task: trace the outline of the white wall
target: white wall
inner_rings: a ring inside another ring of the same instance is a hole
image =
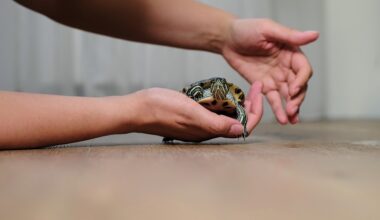
[[[327,92],[324,97],[327,103],[326,114],[329,118],[380,118],[380,11],[380,1],[376,0],[364,0],[360,1],[350,0],[325,0],[324,4],[326,33],[325,37],[326,41],[325,53],[327,76],[326,80]]]
[[[9,21],[15,18],[14,13],[14,3],[11,1],[1,1],[0,4],[0,89],[6,90],[10,90],[15,89],[16,85],[16,75],[15,70],[16,64],[14,61],[16,57],[16,45],[14,42],[14,38],[17,36],[16,31],[16,22],[11,22]]]
[[[12,1],[0,1],[0,25],[0,56],[0,89],[40,92],[73,95],[94,95],[98,96],[107,95],[124,94],[144,88],[155,86],[177,89],[193,81],[217,75],[223,76],[240,85],[247,91],[248,85],[226,63],[220,56],[207,53],[180,50],[176,49],[126,42],[73,30],[55,23],[42,16],[18,6]],[[220,0],[203,0],[203,2],[222,8],[241,17],[270,17],[296,28],[305,29],[321,29],[320,15],[321,3],[312,0],[302,1],[290,0],[286,2],[279,0],[240,0],[236,1]],[[302,109],[301,116],[305,119],[317,119],[323,117],[323,103],[321,99],[322,74],[316,74],[311,83],[307,99]],[[305,49],[312,62],[317,73],[321,72],[323,66],[321,61],[320,42]],[[264,120],[272,120],[273,116],[267,104]]]
[[[16,5],[12,0],[0,1],[0,90],[30,91],[74,95],[105,95],[124,94],[148,87],[157,86],[177,89],[190,82],[215,75],[225,76],[247,89],[248,85],[218,56],[208,53],[181,50],[122,41],[86,33],[59,25],[42,16]],[[308,95],[301,112],[302,119],[369,117],[380,118],[380,101],[378,89],[380,82],[380,45],[379,41],[380,1],[374,0],[352,1],[334,0],[330,1],[300,0],[202,0],[205,2],[230,11],[241,17],[269,17],[295,28],[305,30],[312,29],[321,31],[321,38],[316,44],[303,48],[310,59],[315,71],[314,77],[311,81]],[[264,119],[269,120],[274,119],[267,105]]]

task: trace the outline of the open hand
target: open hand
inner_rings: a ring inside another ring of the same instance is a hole
[[[235,138],[242,135],[243,131],[243,127],[240,122],[232,118],[223,115],[219,115],[208,110],[191,99],[184,95],[178,92],[166,89],[158,88],[153,88],[137,92],[132,95],[135,101],[136,107],[136,116],[133,123],[134,127],[133,131],[158,135],[184,141],[192,141],[197,142],[219,137]],[[247,129],[250,134],[262,117],[263,107],[262,103],[261,84],[257,83],[252,88],[249,95],[250,99],[246,104],[248,119]]]
[[[318,38],[319,34],[313,31],[303,32],[298,31],[287,28],[267,19],[239,19],[232,22],[226,42],[222,50],[223,55],[229,64],[245,78],[249,82],[261,81],[263,85],[263,92],[266,96],[277,119],[282,125],[290,122],[294,124],[298,122],[298,117],[299,109],[306,95],[307,85],[309,80],[312,75],[312,69],[306,57],[300,49],[300,46],[313,42]],[[286,106],[282,106],[282,100],[286,101]]]

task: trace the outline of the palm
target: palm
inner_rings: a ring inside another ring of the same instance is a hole
[[[266,32],[270,31],[271,22],[259,20],[252,19],[248,20],[239,20],[234,23],[232,29],[232,33],[228,43],[223,50],[223,55],[229,64],[245,78],[248,82],[261,81],[263,85],[263,92],[266,96],[279,122],[284,124],[289,121],[293,123],[297,122],[297,115],[298,109],[305,95],[307,82],[311,73],[311,68],[306,58],[298,46],[290,45],[270,37]],[[296,92],[295,82],[300,71],[306,72],[310,73],[304,85]],[[283,109],[282,100],[286,100],[286,113]],[[302,88],[303,92],[299,93]]]
[[[278,90],[283,86],[287,86],[287,80],[290,74],[294,74],[291,69],[291,61],[293,52],[285,49],[277,48],[272,48],[273,53],[265,55],[258,55],[254,53],[246,54],[240,54],[233,50],[224,52],[227,60],[228,60],[232,67],[238,71],[247,80],[251,83],[257,80],[261,80],[264,84],[263,91],[266,95],[269,91]]]

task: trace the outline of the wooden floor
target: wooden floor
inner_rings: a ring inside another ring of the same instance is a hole
[[[16,151],[0,151],[0,219],[134,219],[219,219],[380,219],[380,121],[341,121],[332,122],[305,123],[295,126],[281,126],[270,124],[260,125],[255,134],[245,141],[220,139],[197,145],[186,144],[170,145],[161,145],[158,137],[129,135],[97,140],[119,145],[90,146],[96,142],[79,143],[71,147]],[[124,142],[137,144],[119,144]]]

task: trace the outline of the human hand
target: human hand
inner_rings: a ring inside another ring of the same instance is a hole
[[[166,89],[155,88],[140,91],[131,95],[134,100],[132,105],[128,105],[128,109],[135,108],[133,113],[132,122],[129,122],[127,126],[132,127],[130,132],[138,132],[158,135],[184,141],[192,141],[197,142],[219,137],[235,138],[242,135],[243,131],[243,127],[240,122],[232,118],[222,115],[218,115],[208,110],[191,99],[184,95],[178,92]],[[252,88],[249,94],[250,99],[246,104],[246,109],[248,118],[247,129],[250,134],[262,117],[263,107],[262,103],[261,84],[257,83]]]
[[[263,91],[279,123],[284,124],[291,122],[293,125],[299,121],[298,115],[300,107],[306,95],[308,81],[312,75],[312,69],[306,57],[301,51],[300,46],[305,45],[317,40],[319,33],[312,31],[302,32],[290,29],[267,19],[239,19],[232,22],[229,31],[226,42],[222,49],[222,53],[227,62],[249,82],[261,81],[263,84]],[[286,102],[286,107],[282,106],[282,99]]]

